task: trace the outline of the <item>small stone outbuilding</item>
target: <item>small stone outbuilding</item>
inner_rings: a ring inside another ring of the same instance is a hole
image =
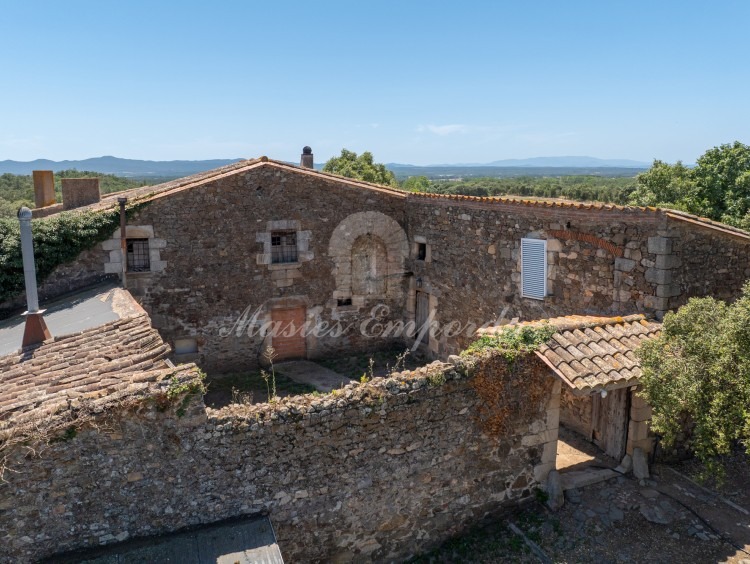
[[[593,442],[609,456],[618,461],[626,454],[632,455],[634,448],[639,447],[651,455],[654,449],[654,438],[649,431],[651,409],[638,393],[638,385],[642,372],[635,352],[643,342],[658,336],[662,325],[639,314],[622,317],[570,316],[530,323],[532,325],[547,323],[554,325],[558,329],[548,343],[539,348],[536,354],[562,382],[560,402],[560,424]],[[491,334],[504,330],[503,326],[488,328],[480,333]]]

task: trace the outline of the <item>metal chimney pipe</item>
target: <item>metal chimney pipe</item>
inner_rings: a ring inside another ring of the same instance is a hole
[[[32,214],[30,209],[23,207],[17,212],[20,226],[21,245],[27,301],[27,311],[23,314],[26,318],[26,322],[22,344],[23,347],[39,344],[52,337],[43,318],[44,310],[39,310],[36,276],[34,258],[32,228],[31,224]]]
[[[20,228],[21,245],[27,302],[28,313],[35,313],[39,310],[33,246],[33,240],[31,224],[32,214],[31,210],[26,207],[21,207],[18,213]]]
[[[122,281],[123,288],[127,288],[127,245],[126,222],[126,211],[127,197],[118,197],[120,220],[121,247]]]

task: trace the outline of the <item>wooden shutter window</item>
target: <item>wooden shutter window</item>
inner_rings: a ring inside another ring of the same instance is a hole
[[[537,299],[544,299],[547,293],[547,285],[546,274],[547,268],[546,245],[546,241],[537,239],[527,239],[523,238],[521,242],[522,282],[522,297]]]

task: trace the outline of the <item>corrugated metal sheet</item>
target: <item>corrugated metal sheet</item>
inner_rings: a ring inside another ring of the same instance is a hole
[[[73,553],[50,558],[44,561],[51,563],[126,564],[145,563],[204,564],[283,564],[283,559],[270,520],[264,516],[211,525],[188,531],[162,536],[137,539],[111,546]]]

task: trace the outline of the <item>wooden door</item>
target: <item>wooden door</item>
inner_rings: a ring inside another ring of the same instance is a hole
[[[273,309],[271,313],[273,325],[272,346],[275,351],[277,361],[297,359],[301,359],[306,357],[306,350],[304,328],[306,313],[304,306],[295,308]]]
[[[429,295],[425,292],[417,291],[416,296],[415,330],[415,340],[419,340],[417,344],[421,344],[420,336],[423,330],[423,326],[428,322],[429,314]],[[427,332],[421,340],[427,340],[429,333]]]
[[[624,456],[626,449],[627,434],[629,414],[628,388],[609,391],[606,398],[602,398],[600,394],[593,395],[592,414],[592,434],[593,442],[607,454],[618,461]]]

